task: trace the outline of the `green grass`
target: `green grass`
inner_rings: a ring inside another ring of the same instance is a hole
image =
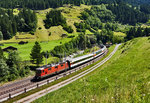
[[[127,43],[121,45],[119,49],[111,59],[106,63],[102,66],[97,69],[93,72],[82,78],[58,90],[48,94],[45,96],[40,98],[33,102],[34,103],[128,103],[126,102],[133,103],[149,103],[150,101],[150,54],[150,37],[144,37],[142,38],[137,38],[127,42]]]
[[[30,60],[30,55],[33,45],[34,47],[34,42],[29,42],[28,44],[20,45],[18,43],[4,44],[5,45],[1,47],[4,48],[9,46],[12,46],[17,48],[20,56],[23,60]],[[47,42],[41,42],[40,44],[42,48],[42,51],[48,51],[52,50],[55,46],[61,45],[60,42],[63,44],[70,41],[72,39],[70,38],[66,38],[59,40],[55,40]]]
[[[103,58],[96,62],[80,70],[69,75],[55,81],[46,85],[40,87],[32,90],[28,92],[15,97],[8,100],[3,103],[11,103],[21,99],[22,98],[26,97],[41,90],[45,89],[51,86],[61,82],[65,80],[78,74],[86,70],[95,65],[101,61],[111,53],[115,47],[115,45],[111,46],[109,49],[109,53],[108,51],[107,56],[106,54]]]
[[[91,32],[92,31],[86,30],[85,34],[95,34]]]
[[[126,34],[121,32],[114,32],[114,36],[125,37],[126,37]]]

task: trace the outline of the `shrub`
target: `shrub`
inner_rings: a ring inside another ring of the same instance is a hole
[[[41,30],[43,28],[40,27],[37,29]]]

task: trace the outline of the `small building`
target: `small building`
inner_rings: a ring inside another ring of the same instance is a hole
[[[61,37],[64,38],[68,36],[67,34],[62,34]]]
[[[17,44],[21,45],[29,43],[28,42],[27,40],[27,42],[23,41],[21,41]]]
[[[108,42],[104,45],[108,48],[112,45],[111,41],[109,44]]]
[[[7,51],[13,50],[14,51],[18,49],[12,46],[8,46],[10,47],[7,47],[1,50],[5,51],[3,52],[9,52]]]

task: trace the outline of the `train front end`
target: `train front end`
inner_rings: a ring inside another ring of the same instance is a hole
[[[36,73],[34,79],[38,80],[42,78],[42,73],[44,70],[44,68],[38,67],[40,68],[36,68]]]

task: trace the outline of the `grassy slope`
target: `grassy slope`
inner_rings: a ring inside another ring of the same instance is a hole
[[[100,67],[92,73],[91,73],[83,78],[76,81],[62,88],[43,97],[33,102],[36,103],[48,103],[46,102],[53,103],[55,102],[60,103],[93,103],[91,102],[98,103],[108,103],[106,102],[114,103],[119,102],[123,103],[130,102],[135,102],[135,103],[139,102],[146,103],[150,102],[150,67],[150,38],[145,37],[143,38],[137,38],[127,42],[128,43],[122,44],[122,45],[113,57],[105,64],[101,67]]]
[[[76,27],[74,26],[74,22],[79,22],[77,23],[81,22],[80,18],[78,17],[82,15],[80,13],[84,11],[84,9],[89,9],[92,7],[90,6],[85,5],[77,6],[72,6],[66,5],[68,6],[58,8],[58,10],[61,10],[62,11],[62,15],[66,18],[67,18],[67,24],[71,26],[72,26],[72,27],[75,33],[76,31]]]
[[[121,32],[114,32],[114,36],[117,36],[126,37],[126,34]]]

